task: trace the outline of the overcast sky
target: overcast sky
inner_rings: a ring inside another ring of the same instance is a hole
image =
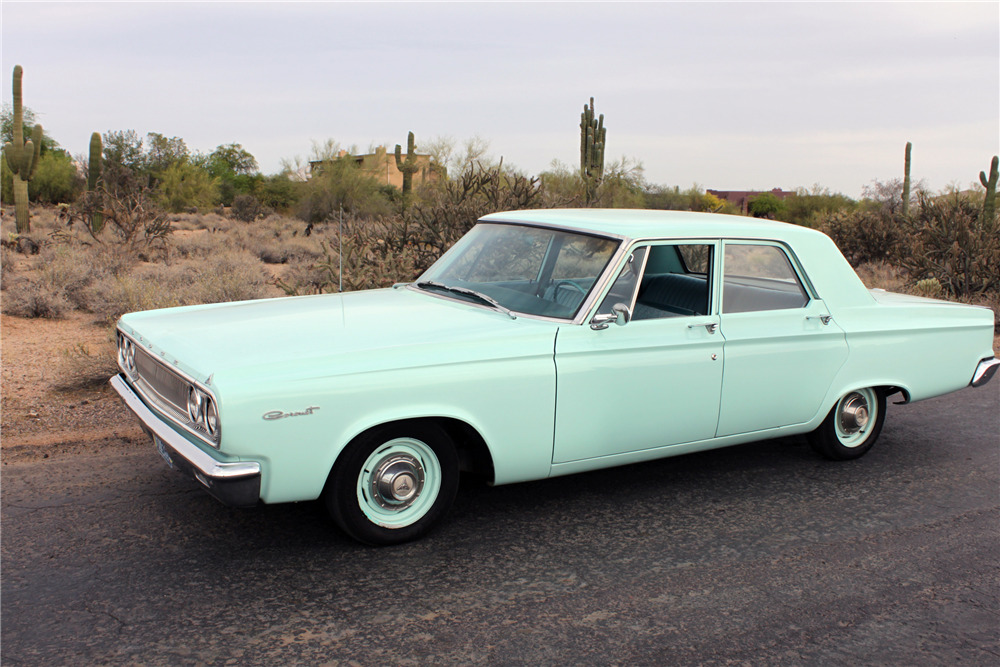
[[[86,152],[92,131],[132,130],[182,137],[191,149],[209,152],[220,144],[238,142],[256,156],[264,173],[279,172],[282,159],[309,156],[313,141],[335,140],[344,146],[405,143],[408,130],[421,142],[448,135],[459,143],[477,134],[490,142],[490,153],[532,175],[549,168],[552,159],[579,166],[579,113],[592,95],[607,125],[607,161],[625,156],[642,162],[649,183],[724,189],[792,189],[817,183],[856,198],[872,179],[902,178],[905,142],[914,143],[912,174],[934,190],[972,183],[1000,149],[1000,3],[551,3],[21,3],[2,0],[2,100],[10,103],[12,67],[24,66],[24,98],[54,139],[74,154]]]

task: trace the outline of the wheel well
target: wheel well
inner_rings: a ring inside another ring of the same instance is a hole
[[[430,422],[445,430],[455,446],[458,455],[460,471],[469,472],[482,476],[492,483],[494,476],[494,468],[491,454],[484,440],[477,430],[466,422],[454,418],[438,417],[422,418],[406,419],[382,423],[367,429],[356,437],[359,437],[375,428],[379,428],[390,425],[397,425]]]
[[[877,387],[883,394],[887,400],[892,396],[896,394],[901,394],[901,400],[895,401],[894,404],[905,404],[910,402],[910,396],[908,391],[902,387],[894,386],[883,386]]]

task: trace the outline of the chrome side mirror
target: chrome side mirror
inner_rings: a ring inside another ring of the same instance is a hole
[[[593,330],[602,330],[607,328],[612,321],[619,326],[623,326],[631,321],[632,315],[631,311],[627,305],[623,303],[615,303],[612,308],[612,313],[607,314],[597,315],[593,318],[590,325]]]

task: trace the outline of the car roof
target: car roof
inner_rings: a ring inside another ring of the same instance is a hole
[[[482,218],[482,222],[504,222],[558,226],[635,239],[642,238],[713,238],[788,239],[792,237],[817,235],[817,231],[786,223],[743,216],[677,211],[634,209],[531,209],[490,214]]]

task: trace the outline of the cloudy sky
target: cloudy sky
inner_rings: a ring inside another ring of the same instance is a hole
[[[24,66],[24,99],[56,141],[75,154],[86,152],[91,132],[130,129],[182,137],[194,151],[236,141],[256,156],[265,174],[279,171],[282,159],[309,156],[313,142],[334,139],[344,146],[404,143],[411,129],[419,142],[447,136],[460,142],[477,135],[489,141],[491,155],[534,175],[556,160],[578,166],[579,113],[592,95],[608,126],[608,161],[625,156],[642,162],[649,183],[727,189],[761,189],[824,186],[856,198],[872,179],[902,178],[904,143],[913,141],[913,175],[932,189],[970,185],[1000,150],[1000,5],[996,3],[320,3],[22,3],[2,1],[2,99],[10,102],[13,65]]]

